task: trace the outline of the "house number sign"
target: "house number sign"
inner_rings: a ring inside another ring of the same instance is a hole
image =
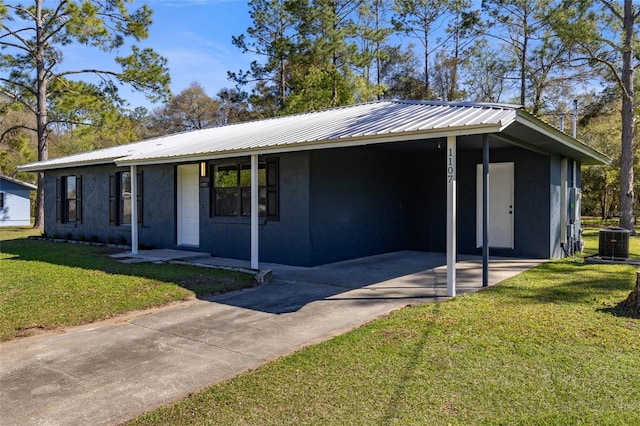
[[[455,157],[452,148],[448,148],[447,163],[447,181],[448,183],[452,183],[455,175]]]

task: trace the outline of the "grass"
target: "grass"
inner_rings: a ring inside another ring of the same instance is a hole
[[[149,263],[123,264],[109,257],[110,250],[99,247],[29,240],[25,238],[31,235],[39,235],[37,231],[25,228],[0,229],[0,340],[7,340],[36,333],[40,331],[88,323],[131,311],[165,305],[170,303],[251,286],[253,277],[246,274],[188,266],[168,265],[158,265]]]
[[[131,421],[131,425],[171,424],[176,425],[210,424],[223,425],[283,424],[452,425],[486,424],[557,425],[640,425],[640,319],[615,307],[628,296],[635,283],[636,268],[628,265],[585,264],[581,256],[547,263],[483,291],[442,303],[408,307],[354,331],[272,362],[254,372],[245,374]],[[597,231],[586,232],[588,251],[597,251]],[[640,256],[640,238],[631,237],[631,252]]]
[[[619,227],[620,222],[619,218],[603,219],[599,217],[587,217],[583,216],[581,219],[581,224],[583,227],[594,228],[617,227]]]

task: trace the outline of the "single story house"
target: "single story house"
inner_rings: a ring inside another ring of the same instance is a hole
[[[36,190],[37,186],[0,174],[0,226],[4,227],[9,226],[29,226],[31,222],[30,192]]]
[[[608,157],[539,119],[516,105],[387,100],[273,118],[171,135],[21,166],[20,170],[45,172],[45,233],[120,241],[126,239],[135,253],[139,244],[165,248],[180,248],[211,253],[216,256],[250,260],[256,270],[259,261],[305,266],[311,266],[388,252],[411,250],[448,253],[450,293],[455,293],[455,257],[459,253],[494,255],[536,258],[561,257],[579,242],[580,164],[608,163]]]

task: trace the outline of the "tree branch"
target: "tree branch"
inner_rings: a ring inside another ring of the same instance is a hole
[[[600,3],[611,11],[612,14],[620,20],[623,21],[624,19],[624,17],[620,14],[618,12],[615,8],[613,4],[604,0],[599,0]]]
[[[32,86],[26,84],[11,80],[6,78],[0,77],[0,82],[11,85],[16,85],[32,95],[36,96],[36,92]],[[1,93],[15,100],[27,105],[27,103],[21,100],[15,95],[9,92],[2,88],[0,88],[0,93]]]
[[[6,4],[5,2],[5,7],[9,8],[7,9],[12,9],[16,11],[19,11],[25,13],[35,20],[35,15],[32,14],[29,10],[29,9],[22,6],[18,4],[19,5],[14,5]]]
[[[89,73],[101,75],[110,75],[115,77],[119,77],[121,75],[118,73],[113,71],[94,69],[83,69],[77,70],[66,71],[58,73],[54,76],[55,78],[59,77],[63,77],[69,75],[74,75],[86,73]]]
[[[36,132],[36,129],[25,125],[15,125],[5,130],[0,136],[0,142],[4,140],[7,135],[19,129],[23,129]]]
[[[5,41],[2,41],[1,44],[8,47],[13,47],[24,51],[28,53],[32,53],[31,52],[28,41],[22,38],[19,33],[23,31],[33,30],[30,28],[23,28],[15,31],[8,28],[6,25],[2,24],[0,28],[6,30],[7,34],[0,36],[0,39],[11,36],[18,40],[22,45],[17,44]]]
[[[61,0],[58,5],[58,6],[51,16],[43,26],[44,33],[47,33],[52,26],[56,21],[56,20],[64,15],[61,12],[62,8],[67,4],[68,0]],[[46,42],[49,38],[59,31],[59,29],[65,27],[62,25],[56,30],[51,32],[45,39]]]
[[[572,58],[570,61],[572,62],[583,61],[587,62],[592,61],[598,62],[606,67],[611,71],[613,76],[615,76],[616,81],[625,94],[625,95],[629,96],[622,82],[622,80],[615,65],[608,61],[604,59],[599,58],[595,56],[587,56],[585,57]]]

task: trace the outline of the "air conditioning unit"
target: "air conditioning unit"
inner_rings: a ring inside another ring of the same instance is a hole
[[[622,228],[604,228],[599,231],[599,256],[606,259],[615,260],[626,260],[629,256],[629,241],[630,231]]]

